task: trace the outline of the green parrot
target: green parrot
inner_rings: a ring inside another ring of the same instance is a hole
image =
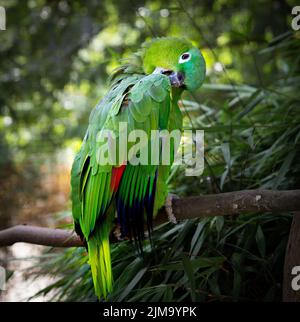
[[[168,192],[166,184],[174,157],[170,161],[170,165],[160,164],[135,164],[127,154],[134,144],[129,142],[122,153],[118,148],[114,162],[102,162],[103,156],[102,152],[114,148],[114,144],[108,145],[100,136],[108,131],[115,137],[115,144],[124,146],[122,139],[127,135],[118,128],[122,122],[126,124],[128,133],[134,130],[144,130],[150,139],[152,130],[160,131],[165,130],[182,130],[182,114],[177,103],[184,90],[193,91],[199,88],[204,81],[206,70],[205,61],[200,51],[189,42],[185,40],[176,38],[157,38],[144,44],[139,52],[131,57],[126,63],[116,70],[110,78],[110,86],[107,94],[97,105],[91,113],[88,128],[80,150],[74,160],[71,173],[71,187],[72,209],[75,230],[84,241],[87,247],[95,291],[98,298],[105,298],[112,291],[113,281],[110,252],[109,236],[116,220],[120,228],[121,237],[133,239],[141,251],[145,225],[151,233],[153,218],[156,214],[158,209],[164,205]],[[171,156],[177,147],[171,143]]]

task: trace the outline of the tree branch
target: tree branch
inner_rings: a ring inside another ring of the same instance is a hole
[[[49,228],[23,225],[17,225],[10,228],[0,231],[0,246],[10,246],[17,242],[22,242],[40,245],[56,247],[79,247],[84,245],[78,235],[73,231],[69,230],[57,229],[53,229]]]
[[[172,210],[176,219],[180,220],[213,216],[222,216],[236,214],[273,212],[271,213],[282,212],[292,212],[300,210],[300,190],[281,191],[261,190],[246,190],[212,195],[207,195],[177,199],[172,200]],[[0,231],[0,246],[9,246],[17,242],[22,242],[57,247],[75,247],[84,246],[79,237],[72,231],[31,226],[19,225]],[[154,224],[158,224],[169,220],[164,209],[162,209],[157,216]]]

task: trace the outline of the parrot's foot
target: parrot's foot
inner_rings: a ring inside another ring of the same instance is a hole
[[[175,216],[173,212],[172,205],[173,198],[174,199],[179,199],[179,197],[175,194],[168,194],[168,195],[165,201],[165,209],[168,216],[169,221],[175,224],[177,223],[176,217]]]
[[[110,237],[114,237],[111,239],[114,239],[116,241],[123,241],[129,238],[124,237],[121,232],[121,228],[119,224],[116,224],[112,232],[113,234],[114,235]]]

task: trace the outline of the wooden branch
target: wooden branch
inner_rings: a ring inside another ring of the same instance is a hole
[[[292,212],[300,210],[300,190],[282,191],[260,190],[245,190],[212,195],[207,195],[178,199],[174,199],[172,203],[173,214],[178,221],[186,219],[199,218],[210,216],[223,216],[227,215],[248,213],[281,212]],[[19,225],[0,231],[0,246],[9,246],[17,242],[22,242],[57,247],[75,247],[84,246],[79,237],[72,231],[22,225]],[[155,220],[155,225],[169,220],[163,208],[159,213]]]
[[[10,246],[17,242],[22,242],[40,245],[56,247],[79,247],[84,245],[78,235],[73,231],[69,230],[57,229],[53,229],[49,228],[23,225],[19,225],[0,231],[0,246]]]
[[[271,212],[273,213],[295,211],[300,210],[300,190],[281,191],[263,190],[243,190],[245,191],[240,191],[224,193],[213,195],[206,195],[173,200],[173,206],[175,217],[178,219],[189,219],[198,217],[219,216],[248,213],[254,212],[257,213]]]

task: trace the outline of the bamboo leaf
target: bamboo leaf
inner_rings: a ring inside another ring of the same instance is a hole
[[[191,290],[190,291],[192,301],[195,301],[196,299],[196,295],[195,291],[196,291],[195,281],[193,267],[188,257],[184,256],[183,257],[182,261],[184,269],[189,281]]]
[[[135,276],[132,280],[126,287],[119,297],[119,301],[122,301],[133,289],[141,279],[146,272],[147,271],[147,267],[146,267],[142,269],[135,275]]]
[[[265,257],[266,249],[265,239],[263,231],[261,227],[261,225],[258,225],[256,233],[256,240],[258,248],[260,253],[263,258]]]

